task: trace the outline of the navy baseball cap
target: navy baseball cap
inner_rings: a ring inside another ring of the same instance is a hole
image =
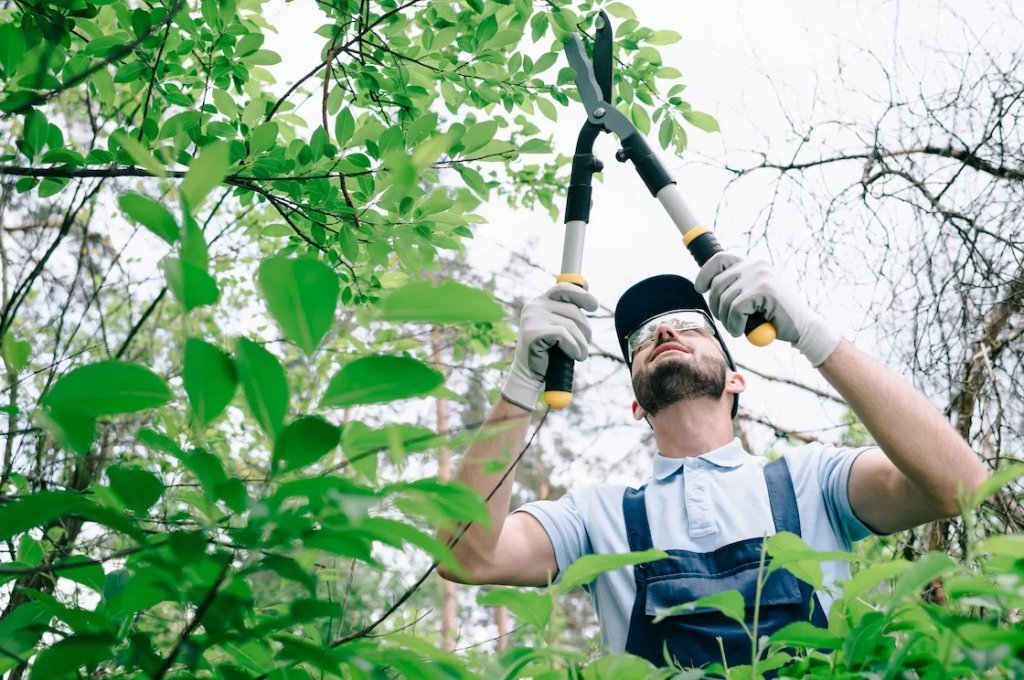
[[[616,335],[627,367],[632,368],[627,342],[628,335],[649,320],[666,313],[676,311],[699,310],[713,320],[713,316],[704,298],[694,287],[693,283],[684,277],[672,274],[664,274],[648,278],[637,283],[625,291],[618,301],[614,313]],[[736,365],[716,324],[715,335],[726,357],[731,370],[736,371]],[[734,419],[738,411],[739,394],[734,397],[732,416]]]

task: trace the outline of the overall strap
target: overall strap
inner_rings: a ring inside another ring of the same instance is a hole
[[[763,469],[768,491],[771,508],[776,532],[786,531],[801,537],[801,527],[795,493],[789,468],[785,459],[781,457],[766,464]]]
[[[647,550],[653,548],[653,543],[645,503],[645,492],[646,486],[637,489],[627,488],[624,493],[623,500],[624,521],[630,548],[633,552]]]

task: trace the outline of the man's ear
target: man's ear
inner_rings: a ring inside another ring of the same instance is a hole
[[[633,400],[632,405],[632,412],[634,419],[638,421],[643,419],[647,416],[647,412],[643,408],[636,400]]]
[[[727,372],[726,388],[726,392],[730,394],[738,394],[742,392],[746,389],[746,381],[743,375],[740,373],[731,370]]]

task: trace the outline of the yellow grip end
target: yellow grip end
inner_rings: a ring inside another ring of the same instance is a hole
[[[573,394],[567,391],[546,391],[544,394],[544,401],[550,408],[557,409],[562,409],[566,407],[572,402]]]
[[[683,240],[684,246],[689,247],[690,243],[698,237],[705,233],[711,231],[709,227],[703,225],[699,225],[692,228],[683,235]]]
[[[586,281],[582,274],[576,273],[561,273],[556,276],[556,283],[568,282],[583,287],[586,285]]]
[[[772,343],[777,338],[777,330],[773,323],[769,322],[765,322],[747,334],[747,338],[751,344],[759,347],[763,347]]]

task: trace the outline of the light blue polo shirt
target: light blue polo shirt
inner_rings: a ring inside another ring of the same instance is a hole
[[[710,552],[733,542],[776,533],[762,469],[769,459],[748,454],[736,438],[731,443],[695,458],[668,458],[657,453],[645,496],[653,543],[657,548]],[[854,459],[867,448],[850,449],[812,443],[785,453],[795,491],[804,541],[818,551],[850,550],[853,542],[873,533],[853,514],[848,495],[848,479]],[[624,484],[595,484],[570,492],[557,501],[538,501],[523,505],[515,512],[528,512],[542,524],[553,546],[560,577],[571,563],[584,555],[630,552],[623,515]],[[632,566],[601,574],[588,588],[598,616],[605,651],[612,653],[624,650],[636,589]],[[848,562],[823,562],[825,591],[817,591],[821,605],[827,614],[835,597],[828,590],[835,582],[849,578]]]

